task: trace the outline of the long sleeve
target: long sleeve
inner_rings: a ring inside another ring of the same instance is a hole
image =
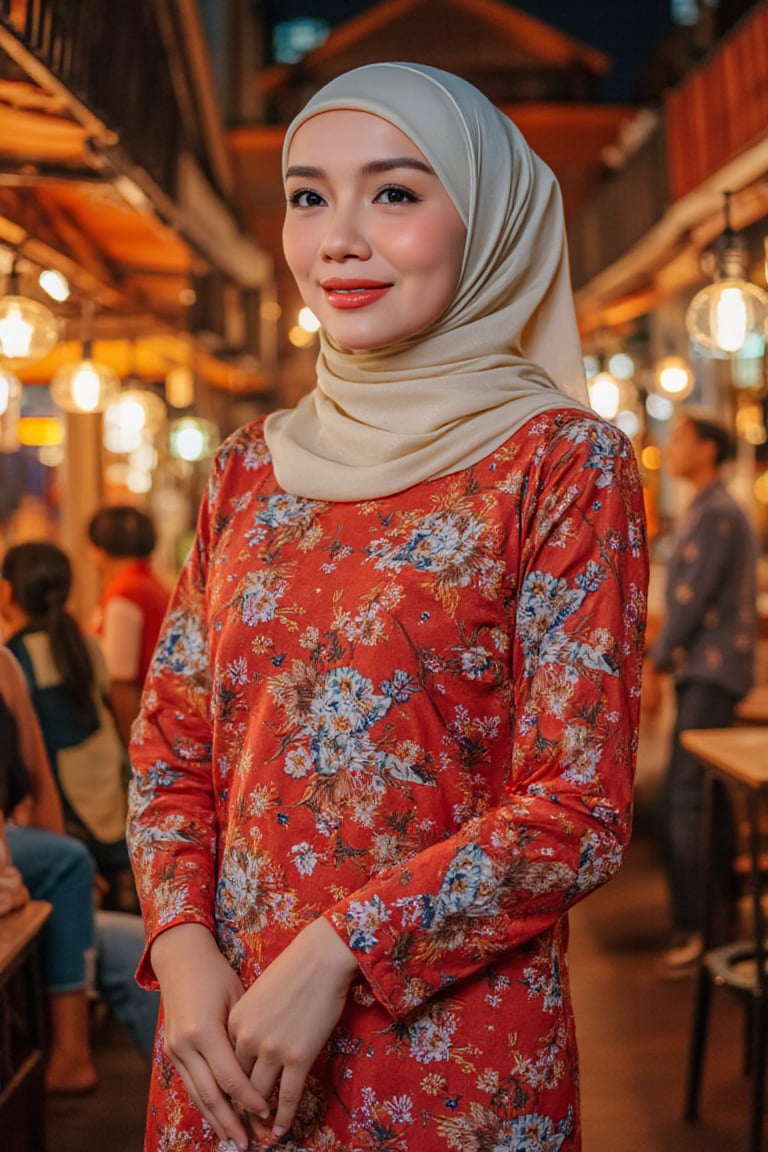
[[[138,974],[145,986],[157,987],[148,957],[157,934],[181,922],[199,922],[214,931],[215,843],[216,817],[211,761],[210,666],[206,628],[206,554],[209,538],[209,498],[207,494],[200,509],[197,536],[171,599],[155,657],[144,688],[141,711],[133,727],[130,751],[132,774],[129,795],[128,842],[145,924],[146,946]]]
[[[129,840],[150,946],[158,933],[185,920],[207,925],[246,984],[310,921],[323,914],[355,952],[375,998],[395,1017],[556,926],[569,906],[616,871],[629,833],[647,575],[642,497],[631,445],[618,431],[579,413],[545,416],[478,467],[384,500],[343,506],[295,498],[278,489],[258,427],[235,433],[216,460],[193,547],[173,597],[133,733]],[[140,978],[154,979],[145,957]]]
[[[757,629],[756,568],[756,544],[753,530],[745,514],[721,483],[716,483],[697,497],[681,525],[668,567],[665,619],[650,652],[653,663],[660,669],[672,671],[677,678],[716,682],[737,696],[743,695],[751,686],[754,674],[755,638]]]
[[[459,831],[383,873],[325,913],[354,952],[373,992],[394,1018],[399,1016],[489,964],[494,956],[523,946],[554,925],[569,907],[615,873],[629,837],[647,581],[647,564],[641,491],[630,446],[608,428],[588,435],[578,429],[560,435],[572,441],[559,451],[551,444],[554,465],[540,469],[537,486],[527,492],[523,521],[523,563],[508,595],[516,604],[511,655],[513,731],[509,770],[501,803],[468,821]]]
[[[667,610],[664,622],[652,650],[654,662],[660,669],[669,668],[674,649],[687,646],[701,627],[705,612],[712,602],[714,594],[730,562],[729,555],[733,548],[733,540],[730,531],[719,531],[719,517],[715,509],[708,509],[696,518],[696,523],[681,542],[669,571],[669,585],[667,593]]]

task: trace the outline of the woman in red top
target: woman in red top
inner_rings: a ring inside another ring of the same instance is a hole
[[[151,557],[157,543],[153,522],[146,514],[130,505],[113,505],[102,508],[93,515],[88,526],[91,558],[103,581],[103,587],[93,627],[100,640],[111,682],[110,701],[122,739],[127,746],[130,738],[130,727],[138,712],[142,688],[147,674],[169,598],[169,591],[152,570]]]
[[[563,1152],[580,1148],[577,1057],[567,969],[567,910],[617,870],[629,835],[647,575],[642,496],[631,445],[587,410],[557,183],[510,122],[464,80],[417,64],[376,64],[339,77],[316,95],[289,128],[284,154],[286,255],[303,295],[322,323],[317,388],[294,409],[260,420],[229,437],[216,458],[190,555],[174,594],[134,730],[130,843],[148,931],[141,980],[160,983],[164,1008],[151,1090],[146,1148],[153,1151],[278,1147],[295,1152],[492,1152]]]

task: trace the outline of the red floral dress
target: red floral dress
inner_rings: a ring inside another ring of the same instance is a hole
[[[537,417],[476,466],[386,498],[357,503],[326,503],[287,495],[276,483],[259,421],[231,436],[217,455],[200,515],[198,534],[170,605],[134,733],[130,841],[150,943],[165,928],[191,920],[207,925],[247,986],[304,926],[323,914],[356,955],[360,969],[338,1026],[312,1071],[296,1123],[279,1146],[294,1152],[570,1152],[580,1147],[577,1056],[567,970],[567,909],[617,872],[629,834],[647,587],[647,563],[642,496],[632,448],[619,431],[582,413],[565,410]],[[158,1045],[154,1063],[146,1149],[155,1152],[221,1149]],[[154,978],[145,958],[140,975]]]

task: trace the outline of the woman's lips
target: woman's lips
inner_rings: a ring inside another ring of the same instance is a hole
[[[373,281],[353,280],[329,280],[322,283],[322,287],[327,301],[334,308],[341,310],[355,309],[365,307],[381,299],[392,288],[391,284]]]

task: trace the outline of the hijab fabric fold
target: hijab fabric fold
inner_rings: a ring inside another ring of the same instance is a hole
[[[572,298],[561,196],[553,173],[528,147],[517,127],[477,90],[457,76],[424,65],[384,63],[361,67],[336,78],[317,93],[288,127],[283,152],[284,173],[292,137],[304,121],[323,112],[341,109],[368,112],[388,120],[410,138],[433,167],[468,229],[463,266],[451,305],[430,327],[395,345],[357,352],[341,348],[321,329],[316,388],[293,409],[269,415],[264,432],[279,485],[294,495],[330,501],[357,501],[385,497],[427,480],[462,470],[484,458],[535,415],[560,407],[588,408],[582,356]]]

